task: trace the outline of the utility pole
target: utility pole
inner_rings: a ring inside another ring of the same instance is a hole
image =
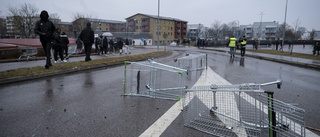
[[[261,15],[260,26],[259,39],[259,44],[260,46],[260,41],[262,38],[262,19],[263,15],[266,15],[262,12],[258,15]]]
[[[159,18],[160,10],[160,0],[158,0],[158,17],[157,21],[158,19],[157,24],[157,51],[159,51],[159,46],[160,42],[159,37],[160,33],[159,35],[160,22],[160,18],[159,20],[160,16]]]
[[[284,42],[286,29],[286,22],[287,10],[287,6],[288,0],[286,0],[285,14],[284,23],[284,25],[283,32],[284,30],[283,34],[282,45],[281,50],[283,51]]]

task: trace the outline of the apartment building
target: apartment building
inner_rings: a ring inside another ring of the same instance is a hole
[[[188,31],[188,37],[191,41],[195,41],[198,38],[203,39],[207,38],[206,33],[207,35],[206,31],[207,33],[209,28],[204,26],[203,24],[188,24],[187,33]]]
[[[6,17],[5,24],[6,28],[5,37],[8,38],[33,38],[37,36],[34,32],[34,28],[37,21],[40,20],[40,16],[38,15],[31,17],[12,16],[10,16]],[[49,19],[53,22],[61,22],[61,20],[59,19]]]
[[[276,38],[276,34],[279,28],[279,23],[274,21],[272,22],[255,22],[251,25],[242,25],[241,24],[240,29],[244,31],[245,36],[249,39],[253,39],[268,40],[275,40]]]
[[[6,20],[5,19],[0,17],[0,38],[4,38],[5,37],[6,29]]]
[[[126,22],[122,21],[107,20],[103,19],[87,18],[80,18],[72,22],[75,31],[80,32],[85,28],[87,23],[89,22],[91,23],[91,27],[94,31],[99,32],[107,31],[112,32],[126,32]]]
[[[174,40],[188,39],[187,38],[187,21],[184,21],[179,19],[168,17],[164,17],[160,16],[158,21],[158,16],[154,15],[150,15],[138,13],[136,14],[131,16],[127,18],[126,17],[127,25],[127,29],[126,27],[127,32],[149,32],[152,34],[152,38],[155,44],[157,44],[159,38],[159,43],[161,44],[165,44],[169,43]]]
[[[73,26],[72,22],[57,22],[59,23],[55,23],[55,27],[58,28],[60,28],[61,32],[65,32],[69,37],[73,37],[76,38],[76,35],[74,33]]]

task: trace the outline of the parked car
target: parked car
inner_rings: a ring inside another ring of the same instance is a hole
[[[168,45],[173,46],[177,46],[177,43],[176,42],[172,42]]]

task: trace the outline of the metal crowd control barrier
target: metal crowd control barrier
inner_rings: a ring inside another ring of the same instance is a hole
[[[19,62],[22,57],[26,57],[28,62],[29,58],[35,57],[35,56],[38,52],[37,48],[33,47],[21,46],[19,47],[18,47],[20,54],[19,58],[18,58],[19,60]]]
[[[69,56],[75,54],[76,54],[77,48],[76,50],[77,46],[75,45],[69,45],[68,48],[68,54]]]
[[[124,69],[124,95],[144,96],[146,97],[166,99],[177,100],[181,99],[185,89],[185,80],[187,70],[159,63],[152,60],[141,62],[125,62]]]
[[[178,67],[184,69],[186,69],[189,73],[189,71],[193,71],[202,70],[207,68],[207,54],[186,54],[186,56],[173,60],[176,62],[178,62]]]
[[[184,125],[216,136],[248,136],[252,137],[259,136],[267,136],[274,137],[277,135],[287,137],[305,137],[305,125],[304,121],[305,111],[302,109],[286,103],[273,99],[273,92],[265,91],[260,87],[265,85],[276,84],[280,87],[281,81],[272,82],[263,84],[250,84],[228,85],[195,86],[186,90],[186,94],[184,98],[184,108],[183,113],[184,121]],[[267,96],[263,95],[267,92]]]

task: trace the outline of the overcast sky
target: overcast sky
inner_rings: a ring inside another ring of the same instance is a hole
[[[222,23],[228,23],[232,21],[238,20],[241,25],[248,25],[254,22],[260,22],[261,17],[259,14],[263,11],[262,21],[275,21],[280,23],[284,23],[286,0],[160,0],[160,16],[177,18],[183,20],[188,21],[188,24],[196,24],[201,23],[208,27],[210,27],[216,20]],[[8,15],[8,6],[19,6],[19,4],[28,3],[33,4],[40,10],[46,10],[50,13],[57,13],[62,21],[69,22],[73,20],[73,16],[76,12],[96,18],[124,21],[128,17],[137,13],[141,13],[154,15],[158,15],[158,0],[0,0],[0,9],[3,17],[4,16]],[[298,19],[300,23],[299,26],[306,27],[309,31],[312,29],[320,30],[320,0],[288,0],[287,20],[286,21],[290,26],[294,27]]]

